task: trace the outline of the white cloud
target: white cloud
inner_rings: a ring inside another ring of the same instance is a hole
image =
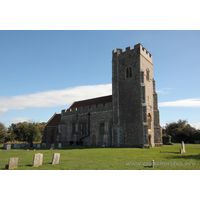
[[[172,90],[172,88],[162,88],[164,89],[156,90],[156,92],[160,94],[165,95],[170,93],[170,90]]]
[[[197,99],[186,99],[174,101],[168,102],[163,102],[158,104],[160,108],[161,107],[200,107],[200,98],[195,98]]]
[[[11,123],[13,123],[26,122],[24,121],[29,122],[34,121],[34,119],[33,118],[29,118],[19,117],[20,118],[16,118],[8,120],[10,124]]]
[[[83,100],[85,99],[98,97],[112,94],[112,84],[106,84],[104,85],[96,85],[84,86],[80,86],[73,88],[68,88],[61,90],[55,90],[43,92],[27,95],[22,95],[10,97],[0,97],[0,116],[2,116],[9,110],[21,110],[27,108],[31,108],[50,107],[54,107],[68,105],[72,104],[75,101]]]
[[[197,129],[200,129],[200,122],[198,123],[190,125]]]

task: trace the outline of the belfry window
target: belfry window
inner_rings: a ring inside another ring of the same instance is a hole
[[[126,78],[131,78],[132,76],[132,67],[127,67],[125,71],[126,74]]]

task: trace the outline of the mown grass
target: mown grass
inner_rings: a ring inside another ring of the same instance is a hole
[[[134,148],[95,148],[91,147],[71,146],[66,146],[61,149],[53,149],[51,153],[50,146],[47,146],[46,150],[41,149],[37,149],[34,152],[33,148],[29,148],[28,152],[26,148],[22,149],[17,149],[5,150],[1,145],[0,150],[0,169],[3,170],[5,169],[5,165],[8,165],[9,159],[11,157],[18,157],[18,168],[13,170],[200,170],[200,144],[185,144],[186,149],[186,153],[182,154],[178,153],[180,152],[181,144],[175,144],[173,145],[165,145],[162,147],[155,147],[150,149]],[[33,156],[37,153],[43,153],[43,165],[38,167],[32,167],[33,163]],[[58,165],[51,165],[53,153],[60,153],[60,161]],[[155,164],[154,168],[149,167],[152,160],[154,160]]]

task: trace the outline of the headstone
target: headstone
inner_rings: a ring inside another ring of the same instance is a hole
[[[53,154],[52,165],[55,164],[59,164],[60,154],[59,153],[55,153]]]
[[[7,144],[6,146],[6,150],[10,150],[11,148],[11,144]]]
[[[154,160],[152,160],[151,163],[151,167],[154,168]]]
[[[42,149],[45,149],[46,148],[46,144],[44,143],[42,143]]]
[[[11,148],[13,149],[14,148],[14,144],[11,144]]]
[[[19,146],[22,148],[26,147],[25,146],[25,144],[23,143]]]
[[[16,147],[16,149],[20,149],[20,144],[17,144]]]
[[[4,148],[6,149],[7,145],[8,144],[4,144]]]
[[[36,148],[36,144],[33,144],[33,147]]]
[[[14,147],[12,148],[17,148],[17,143],[14,143]]]
[[[30,148],[31,146],[30,142],[29,144],[28,142],[27,147]]]
[[[180,149],[180,154],[184,153],[183,150],[184,149]]]
[[[58,143],[58,148],[62,148],[62,144],[60,143]]]
[[[37,144],[37,148],[40,148],[40,144]]]
[[[182,147],[183,153],[186,153],[185,149],[185,145],[183,140],[182,143]]]
[[[36,167],[42,165],[43,159],[43,154],[37,153],[38,154],[34,154],[33,167]]]
[[[9,164],[8,169],[13,169],[17,168],[18,164],[18,157],[13,157],[15,158],[10,158],[9,160]]]
[[[51,144],[51,148],[55,149],[53,148],[55,148],[55,145],[53,144]]]

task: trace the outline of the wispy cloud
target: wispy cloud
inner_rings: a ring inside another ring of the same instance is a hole
[[[156,90],[157,93],[164,95],[169,94],[172,89],[173,88],[162,88],[164,89]]]
[[[112,93],[112,85],[110,84],[106,84],[104,85],[100,85],[80,86],[72,88],[68,88],[61,90],[55,90],[43,92],[27,95],[22,95],[10,97],[0,97],[0,116],[2,116],[9,110],[21,110],[27,108],[34,108],[51,107],[64,106],[69,105],[75,101],[98,97],[100,96],[109,95]]]
[[[158,104],[160,108],[161,107],[200,107],[200,98],[197,98],[193,99],[186,99],[174,101],[168,102],[163,102]]]

